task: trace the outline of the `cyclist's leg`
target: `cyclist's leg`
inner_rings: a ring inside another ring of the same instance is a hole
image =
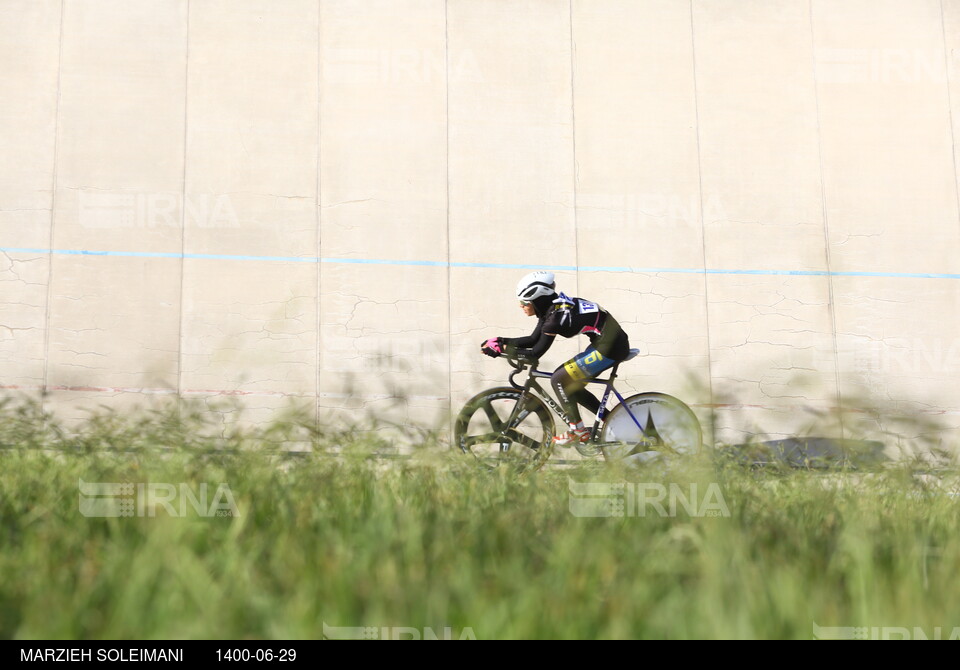
[[[584,392],[584,383],[578,370],[571,372],[565,365],[558,368],[551,377],[551,383],[566,413],[572,428],[576,428],[582,422],[578,404],[580,393]]]
[[[554,373],[551,379],[552,385],[569,417],[576,423],[581,420],[579,405],[595,415],[599,412],[600,400],[586,388],[587,379],[578,380],[562,365]]]
[[[572,400],[595,416],[599,413],[600,400],[582,384],[579,389],[568,393]]]
[[[580,415],[578,404],[579,394],[583,392],[583,382],[578,371],[569,369],[565,366],[560,366],[551,377],[551,383],[563,407],[569,423],[567,431],[554,438],[554,445],[566,447],[576,444],[583,444],[590,440],[591,432],[585,427]]]
[[[592,346],[557,369],[550,380],[567,413],[572,429],[582,429],[583,427],[578,405],[582,405],[595,414],[599,411],[600,401],[585,388],[589,380],[614,365],[615,361],[601,354]]]

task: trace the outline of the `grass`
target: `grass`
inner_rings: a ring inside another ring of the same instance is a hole
[[[955,474],[943,473],[933,482],[908,466],[853,473],[753,470],[719,456],[663,469],[622,474],[601,464],[518,477],[505,472],[480,472],[463,459],[428,444],[414,459],[369,459],[386,445],[357,431],[320,433],[312,426],[288,420],[255,432],[211,430],[198,415],[103,416],[69,433],[34,405],[5,406],[0,417],[0,637],[26,639],[275,639],[323,637],[323,627],[372,626],[482,638],[811,638],[816,626],[900,627],[932,636],[960,634],[960,523]],[[203,517],[189,506],[184,517],[147,505],[143,516],[100,518],[80,514],[78,482],[170,483],[197,491],[202,483],[228,485],[240,515]],[[621,482],[635,491],[673,484],[687,494],[695,482],[701,495],[714,484],[730,516],[662,515],[649,505],[628,507],[625,516],[586,518],[571,514],[570,480]],[[307,439],[317,451],[308,457],[277,457],[277,446]]]

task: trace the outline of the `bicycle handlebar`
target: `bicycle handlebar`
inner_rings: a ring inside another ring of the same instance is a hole
[[[535,370],[539,360],[508,356],[506,353],[501,356],[506,359],[511,366],[518,372],[525,370],[528,366]]]
[[[515,388],[521,391],[524,387],[516,382],[515,382],[514,378],[526,370],[528,366],[532,368],[532,370],[536,370],[537,360],[522,359],[508,356],[506,354],[502,355],[515,370],[509,375],[509,383]]]

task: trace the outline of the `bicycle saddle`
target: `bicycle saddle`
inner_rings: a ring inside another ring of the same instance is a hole
[[[629,361],[631,360],[640,354],[640,350],[635,348],[631,349],[630,348],[629,354],[624,360],[623,362]]]

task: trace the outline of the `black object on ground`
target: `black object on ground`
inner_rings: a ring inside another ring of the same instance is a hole
[[[766,466],[787,466],[795,468],[819,469],[860,468],[878,465],[890,459],[884,453],[884,444],[878,441],[848,440],[819,437],[793,438],[728,446],[721,450],[745,465]]]

